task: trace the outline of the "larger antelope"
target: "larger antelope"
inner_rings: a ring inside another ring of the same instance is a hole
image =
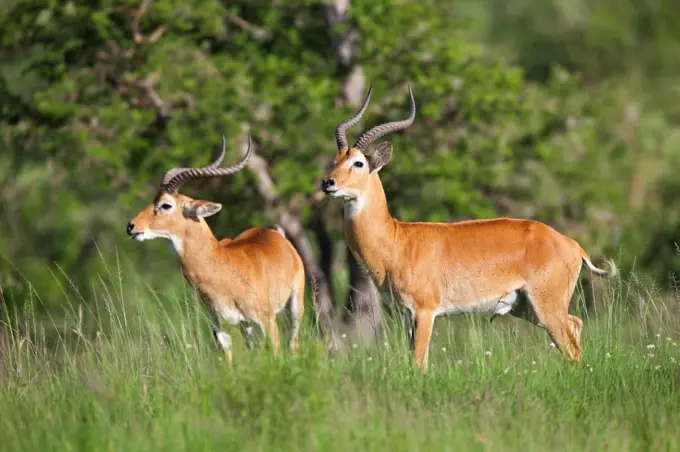
[[[407,119],[376,126],[363,133],[352,147],[348,146],[346,131],[358,122],[368,107],[372,86],[356,116],[336,126],[336,138],[338,150],[333,169],[322,181],[322,189],[327,195],[344,199],[344,229],[349,248],[357,260],[365,265],[378,287],[387,284],[411,313],[415,329],[411,336],[416,367],[427,369],[429,344],[435,318],[440,315],[468,312],[484,312],[500,315],[510,314],[523,318],[546,329],[567,359],[579,361],[581,355],[580,338],[582,320],[567,313],[582,263],[599,276],[614,277],[617,266],[610,260],[608,272],[592,265],[587,254],[577,242],[538,221],[504,218],[467,221],[452,223],[404,222],[390,216],[379,172],[392,158],[392,145],[386,142],[370,147],[374,141],[390,133],[405,129],[414,122],[416,110],[413,94],[409,86],[411,112]],[[527,298],[517,297],[522,292]]]
[[[276,354],[279,347],[279,335],[275,315],[289,303],[293,319],[293,328],[290,345],[293,352],[297,351],[299,330],[304,311],[305,274],[301,258],[280,229],[250,228],[233,239],[217,240],[204,219],[219,212],[222,204],[193,199],[177,192],[185,182],[191,180],[232,175],[244,168],[251,154],[251,139],[249,135],[247,152],[241,162],[228,167],[219,167],[226,153],[226,142],[223,138],[222,154],[211,164],[201,168],[173,168],[166,172],[160,187],[152,202],[127,224],[127,234],[138,241],[160,238],[168,239],[186,278],[197,290],[210,315],[215,338],[224,350],[228,361],[232,361],[232,343],[230,335],[220,329],[220,318],[233,325],[238,325],[250,348],[253,344],[249,323],[258,325],[269,339]]]

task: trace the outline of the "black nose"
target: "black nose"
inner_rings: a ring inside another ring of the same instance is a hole
[[[322,182],[321,187],[323,191],[329,191],[327,190],[335,185],[335,180],[332,178],[327,178],[329,179],[324,179]]]
[[[127,233],[128,235],[132,235],[132,231],[133,231],[135,226],[134,223],[130,222],[127,225]]]

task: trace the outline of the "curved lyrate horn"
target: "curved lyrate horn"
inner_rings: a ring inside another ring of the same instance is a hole
[[[405,120],[390,122],[376,126],[361,134],[354,147],[362,151],[367,151],[369,146],[376,140],[388,134],[402,130],[412,125],[415,119],[416,111],[416,106],[413,93],[410,84],[408,87],[411,107],[410,116]]]
[[[219,177],[231,175],[243,169],[246,165],[252,153],[252,138],[250,134],[248,136],[248,148],[244,157],[239,163],[226,167],[219,167],[226,154],[226,137],[222,137],[223,141],[222,150],[220,156],[213,162],[205,167],[197,168],[173,168],[167,171],[163,178],[160,188],[170,193],[176,193],[183,184],[190,180],[194,180],[215,177]]]
[[[346,131],[358,123],[368,107],[373,87],[373,83],[371,83],[368,91],[364,101],[361,107],[357,113],[352,117],[346,121],[341,123],[337,125],[335,133],[338,150],[347,149],[348,147],[348,142],[346,136]]]

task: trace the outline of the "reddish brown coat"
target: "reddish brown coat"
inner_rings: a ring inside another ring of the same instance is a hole
[[[537,221],[505,218],[447,223],[404,222],[394,219],[388,211],[386,198],[378,173],[391,156],[391,147],[381,146],[379,159],[354,148],[340,150],[333,169],[323,182],[326,194],[345,199],[344,229],[348,246],[357,259],[365,265],[378,285],[389,284],[392,291],[412,313],[415,321],[414,356],[418,367],[425,369],[434,319],[437,315],[464,312],[489,312],[495,315],[511,314],[532,320],[546,329],[568,359],[579,360],[581,355],[580,336],[582,320],[567,313],[583,261],[594,272],[602,276],[612,276],[617,273],[612,261],[609,272],[594,267],[578,242]],[[535,315],[527,315],[518,302],[518,291],[526,294]]]
[[[222,208],[219,204],[194,200],[186,196],[161,190],[152,203],[140,212],[128,225],[128,234],[140,241],[155,238],[166,238],[170,241],[185,277],[199,292],[212,317],[215,334],[231,362],[231,338],[219,328],[219,318],[240,326],[243,333],[249,336],[243,322],[252,322],[259,326],[268,337],[276,353],[279,347],[279,334],[276,322],[276,314],[284,308],[289,300],[293,316],[294,327],[290,345],[293,351],[297,351],[299,327],[303,317],[305,280],[303,263],[297,251],[281,232],[270,229],[256,228],[248,229],[233,239],[217,240],[204,218],[218,212]]]

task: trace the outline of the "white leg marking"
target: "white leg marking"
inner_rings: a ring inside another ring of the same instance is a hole
[[[293,324],[296,325],[299,323],[297,315],[299,314],[298,304],[298,300],[297,293],[293,292],[290,297],[290,311],[293,316]]]
[[[300,326],[299,315],[299,307],[298,303],[302,301],[298,300],[297,294],[294,290],[290,297],[289,304],[290,302],[290,310],[292,321],[292,328],[289,346],[292,349],[299,333]]]
[[[218,331],[216,334],[218,340],[220,344],[225,351],[231,350],[232,346],[232,340],[230,335],[222,331]]]
[[[246,319],[242,312],[238,309],[232,305],[225,301],[219,301],[214,303],[216,312],[222,319],[228,323],[233,326],[237,326]]]
[[[226,356],[227,361],[231,366],[232,362],[232,340],[230,335],[222,331],[216,331],[215,334]]]

